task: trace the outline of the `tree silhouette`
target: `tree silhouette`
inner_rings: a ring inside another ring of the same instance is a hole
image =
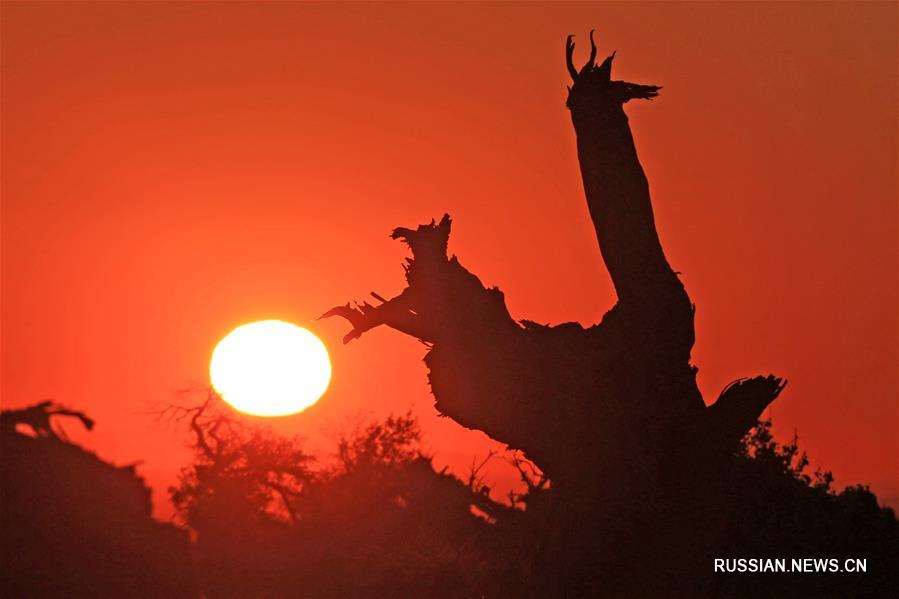
[[[77,418],[87,430],[92,430],[95,423],[82,412],[71,410],[55,403],[51,400],[46,400],[35,405],[20,409],[3,411],[0,420],[0,426],[4,433],[11,433],[20,427],[28,427],[33,436],[68,440],[66,435],[62,429],[53,427],[51,421],[55,417],[61,416]]]
[[[47,401],[31,407],[0,412],[0,530],[3,535],[0,552],[0,596],[13,598],[88,597],[197,597],[197,588],[193,581],[188,538],[183,531],[151,519],[150,490],[135,472],[135,466],[117,467],[72,444],[50,426],[50,417],[69,416],[93,429],[93,421],[84,414]]]
[[[189,528],[196,542],[188,553],[187,534],[149,518],[149,491],[130,467],[118,468],[61,439],[3,426],[2,441],[0,523],[3,527],[1,596],[15,597],[230,597],[518,597],[543,594],[534,565],[547,529],[555,524],[555,497],[546,476],[518,454],[509,458],[521,475],[525,491],[512,494],[508,503],[494,501],[480,471],[495,454],[473,463],[466,478],[435,470],[430,457],[421,453],[419,426],[409,414],[370,423],[342,436],[330,460],[313,460],[297,439],[275,435],[222,408],[213,395],[193,406],[171,408],[168,413],[188,426],[195,454],[172,493],[181,523]],[[899,581],[899,522],[865,487],[851,486],[837,493],[828,471],[807,472],[809,461],[795,439],[786,445],[772,440],[769,422],[761,422],[726,459],[724,483],[741,516],[729,522],[716,557],[809,557],[866,558],[868,569],[864,575],[717,575],[710,580],[685,574],[683,583],[652,596],[779,597],[888,597]],[[642,596],[601,591],[597,596]],[[646,564],[649,577],[655,564]]]
[[[725,477],[728,501],[739,516],[731,519],[716,553],[717,557],[753,557],[865,559],[867,570],[864,574],[826,575],[718,575],[711,589],[717,597],[890,597],[899,587],[899,523],[892,509],[880,507],[874,494],[864,485],[852,485],[839,492],[834,489],[832,473],[820,469],[808,473],[809,458],[799,447],[797,435],[787,444],[777,443],[772,436],[770,419],[761,422],[746,436],[737,453],[730,461]]]
[[[555,508],[539,560],[541,594],[651,594],[676,589],[678,583],[707,571],[707,560],[727,516],[717,486],[723,461],[786,383],[773,375],[740,380],[727,387],[713,405],[707,408],[697,387],[690,354],[694,341],[694,308],[682,284],[664,256],[655,226],[647,181],[637,156],[623,104],[633,99],[654,99],[661,88],[610,79],[614,53],[598,65],[591,32],[591,57],[579,71],[573,64],[574,44],[570,35],[566,42],[567,66],[573,81],[567,100],[576,134],[578,156],[587,202],[602,254],[619,299],[598,325],[587,328],[572,322],[553,327],[512,319],[499,289],[487,289],[447,251],[451,222],[449,216],[414,229],[397,228],[392,236],[407,243],[413,254],[406,264],[407,287],[399,296],[376,305],[338,306],[323,315],[344,317],[353,325],[345,343],[382,324],[421,339],[431,347],[425,358],[437,410],[467,427],[477,429],[526,453],[551,479]],[[655,563],[655,576],[645,576],[645,563]]]
[[[431,457],[421,454],[419,425],[409,415],[390,417],[347,433],[339,440],[331,463],[306,470],[303,485],[290,495],[291,519],[262,490],[280,464],[290,464],[292,451],[307,465],[308,457],[296,441],[270,436],[226,414],[231,421],[228,434],[219,434],[222,452],[230,456],[264,453],[267,447],[282,447],[283,459],[255,461],[252,467],[211,469],[203,490],[194,484],[194,470],[209,463],[200,442],[196,459],[173,496],[197,538],[198,569],[204,593],[210,597],[306,596],[317,597],[497,597],[548,596],[539,580],[545,571],[535,568],[549,528],[556,525],[555,498],[545,475],[517,454],[509,458],[520,473],[525,489],[503,504],[492,499],[479,471],[486,461],[474,462],[466,479],[433,469]],[[809,461],[795,439],[786,445],[775,442],[768,421],[752,429],[725,459],[722,474],[726,498],[741,514],[728,522],[712,553],[717,557],[809,557],[866,558],[869,570],[864,576],[840,575],[696,575],[685,571],[677,584],[652,596],[756,597],[761,596],[880,597],[895,584],[899,559],[899,525],[892,510],[879,507],[872,493],[857,485],[836,493],[828,471],[807,472]],[[217,495],[218,510],[197,510],[192,496],[209,503]],[[212,417],[194,422],[207,435],[220,419]],[[599,591],[598,596],[638,597],[642,594]],[[645,576],[654,577],[655,564],[644,564]],[[667,495],[653,504],[666,511]],[[234,484],[233,478],[258,485]],[[704,565],[712,572],[712,559]]]
[[[231,413],[221,408],[221,401],[211,392],[204,401],[194,406],[168,406],[164,412],[179,420],[187,420],[192,437],[192,446],[196,454],[196,462],[181,472],[179,485],[171,490],[173,502],[183,521],[202,527],[207,518],[215,521],[218,508],[230,512],[241,505],[242,523],[250,525],[266,521],[295,520],[294,502],[315,475],[309,467],[314,458],[304,453],[297,440],[274,436],[265,429],[247,426]]]
[[[335,307],[324,316],[343,316],[353,325],[346,342],[383,323],[426,342],[430,382],[438,411],[467,427],[478,429],[522,452],[511,458],[527,490],[496,502],[474,461],[467,481],[434,468],[432,457],[421,452],[419,426],[409,414],[374,422],[342,437],[330,463],[314,459],[297,439],[277,436],[226,411],[214,394],[195,405],[173,406],[165,413],[187,425],[195,455],[170,492],[180,522],[195,538],[191,562],[185,533],[150,519],[149,490],[130,467],[118,468],[67,442],[52,420],[67,416],[93,427],[87,415],[48,402],[2,414],[2,595],[7,596],[197,597],[196,581],[204,597],[626,597],[889,596],[899,585],[899,522],[863,485],[836,492],[830,472],[811,472],[796,439],[784,446],[771,438],[770,423],[756,421],[785,385],[773,374],[735,381],[708,408],[699,393],[690,354],[694,341],[693,304],[664,254],[655,227],[647,182],[639,162],[623,105],[632,99],[653,99],[661,88],[611,80],[612,55],[598,65],[591,33],[591,56],[582,69],[573,67],[573,39],[566,40],[566,62],[573,81],[568,96],[587,204],[619,300],[598,325],[586,328],[574,322],[551,326],[512,319],[499,289],[490,289],[447,253],[451,219],[393,232],[414,254],[406,263],[407,288],[394,299]],[[713,557],[865,558],[870,566],[866,575],[713,575]]]
[[[180,519],[195,532],[200,584],[208,597],[304,596],[323,597],[468,596],[493,584],[492,556],[505,555],[500,545],[487,539],[496,530],[490,525],[515,509],[490,500],[489,491],[473,474],[468,483],[433,467],[431,458],[421,453],[419,424],[409,415],[392,416],[344,435],[339,441],[331,463],[314,463],[297,439],[287,439],[247,424],[225,410],[213,395],[197,406],[173,408],[169,411],[190,426],[196,460],[182,471],[180,483],[170,491]]]

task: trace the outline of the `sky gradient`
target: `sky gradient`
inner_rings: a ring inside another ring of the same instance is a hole
[[[486,284],[501,287],[513,317],[551,323],[596,323],[615,300],[586,211],[565,97],[564,36],[577,33],[583,61],[587,31],[595,26],[601,55],[617,49],[614,77],[665,86],[656,102],[627,105],[642,162],[648,174],[662,243],[697,307],[694,361],[707,404],[737,377],[773,372],[791,381],[770,411],[781,440],[797,430],[814,466],[833,470],[838,484],[870,483],[883,502],[899,504],[897,415],[897,5],[893,3],[335,4],[265,3],[2,3],[2,406],[11,409],[49,397],[86,412],[99,423],[91,435],[68,429],[74,438],[120,464],[143,460],[140,470],[154,487],[158,514],[169,514],[165,489],[189,458],[181,431],[146,414],[180,389],[204,387],[212,348],[231,328],[250,321],[277,318],[311,328],[330,348],[334,371],[331,388],[315,407],[272,424],[326,448],[335,434],[367,419],[413,408],[440,463],[460,472],[496,444],[435,414],[426,381],[422,344],[391,330],[376,330],[343,347],[344,321],[313,321],[334,304],[402,290],[404,249],[386,236],[394,226],[413,226],[449,211],[455,222],[449,249]],[[515,477],[497,462],[486,476],[506,488]]]

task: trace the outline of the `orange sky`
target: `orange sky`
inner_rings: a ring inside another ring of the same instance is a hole
[[[640,155],[650,180],[661,239],[697,306],[695,361],[707,403],[733,378],[772,371],[789,378],[790,386],[772,407],[776,431],[785,439],[797,428],[814,465],[833,469],[839,483],[869,482],[882,499],[897,504],[897,62],[896,3],[411,4],[161,3],[2,3],[2,403],[7,409],[50,397],[86,411],[99,422],[94,433],[75,437],[119,464],[144,459],[141,470],[155,486],[159,514],[166,514],[164,488],[189,457],[179,434],[142,413],[187,385],[205,385],[210,350],[234,325],[275,317],[310,327],[329,345],[334,366],[333,386],[319,404],[302,414],[279,420],[276,428],[322,443],[353,422],[415,407],[438,461],[461,471],[491,446],[485,437],[436,416],[427,387],[420,343],[384,328],[342,347],[345,322],[310,320],[335,304],[377,291],[386,296],[401,290],[403,248],[386,237],[395,225],[416,225],[448,210],[456,220],[450,249],[485,282],[503,288],[513,316],[545,322],[596,322],[614,301],[582,195],[565,95],[564,36],[597,27],[601,51],[618,50],[617,77],[666,86],[657,102],[628,105]],[[487,476],[506,482],[511,475],[497,463]]]

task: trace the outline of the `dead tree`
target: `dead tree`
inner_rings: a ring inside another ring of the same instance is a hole
[[[35,405],[20,409],[12,410],[5,410],[0,413],[0,424],[4,433],[14,433],[17,426],[28,426],[35,437],[50,438],[60,440],[68,440],[62,429],[56,430],[51,426],[51,417],[58,416],[64,416],[76,418],[84,425],[87,430],[92,430],[94,426],[94,421],[82,412],[68,409],[50,400],[46,400]]]
[[[681,586],[713,544],[713,535],[725,513],[714,490],[717,469],[769,403],[778,396],[785,383],[773,375],[740,380],[727,387],[713,405],[706,407],[695,381],[697,369],[689,362],[694,339],[694,306],[664,254],[655,226],[647,180],[639,161],[623,105],[633,99],[654,99],[661,88],[610,79],[614,53],[598,65],[591,31],[591,57],[579,71],[573,66],[573,37],[566,39],[567,66],[573,81],[567,100],[577,138],[577,150],[586,198],[602,254],[619,300],[597,325],[585,328],[574,322],[549,327],[511,318],[499,289],[486,287],[446,251],[451,224],[449,216],[414,229],[397,228],[391,236],[408,244],[414,256],[406,261],[407,289],[389,301],[372,294],[379,303],[335,307],[323,316],[344,316],[353,327],[345,342],[383,324],[427,342],[429,349],[425,358],[437,410],[467,427],[479,430],[525,453],[551,480],[554,509],[535,573],[535,588],[539,594],[586,595],[601,589],[614,597],[660,591],[668,595],[686,593]]]

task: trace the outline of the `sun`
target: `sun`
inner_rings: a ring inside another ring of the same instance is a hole
[[[210,364],[210,377],[214,389],[223,399],[239,411],[260,416],[281,416],[299,412],[314,404],[325,392],[330,382],[332,370],[327,350],[323,342],[307,329],[280,320],[265,320],[238,326],[218,343],[213,352]]]

